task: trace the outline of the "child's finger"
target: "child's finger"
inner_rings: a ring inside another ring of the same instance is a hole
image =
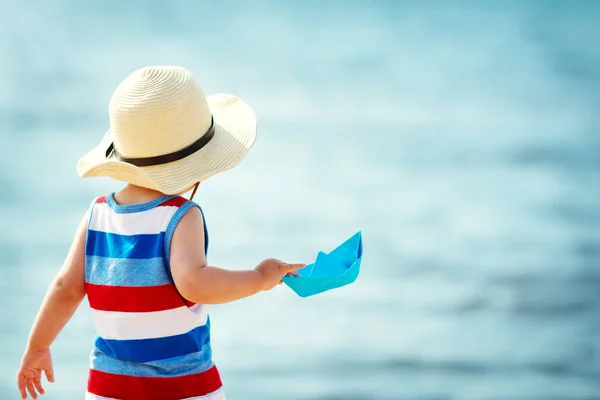
[[[48,381],[52,383],[54,382],[54,373],[52,368],[48,368],[50,369],[45,370],[45,374]]]
[[[22,400],[27,398],[26,388],[25,387],[25,383],[22,377],[19,374],[18,381],[18,388],[20,392]]]
[[[39,378],[34,378],[33,382],[35,387],[37,390],[41,395],[45,394],[45,392],[42,386],[41,381],[41,377],[37,377]]]
[[[32,380],[29,380],[28,378],[27,387],[28,391],[30,395],[34,400],[37,399],[37,394],[35,391]]]
[[[296,276],[296,277],[300,277],[300,274],[296,271],[293,271],[286,273],[285,277]]]
[[[286,273],[292,273],[292,272],[297,270],[298,269],[303,268],[307,265],[305,264],[285,264],[284,266]]]

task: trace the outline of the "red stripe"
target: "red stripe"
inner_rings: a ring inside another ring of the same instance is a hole
[[[96,201],[96,204],[102,203],[106,203],[106,196],[100,196],[102,197],[98,197]]]
[[[155,400],[180,399],[208,395],[220,389],[222,385],[218,370],[214,366],[203,373],[174,377],[140,377],[112,374],[91,369],[88,378],[88,391],[93,394],[105,397],[119,399],[151,399]]]
[[[181,197],[174,197],[160,204],[159,206],[169,206],[180,207],[187,201],[185,198]]]
[[[168,310],[180,307],[185,304],[189,307],[195,303],[190,304],[181,296],[173,284],[169,284],[157,286],[130,287],[120,286],[98,285],[85,282],[86,292],[92,309],[106,311],[131,312],[147,312]]]

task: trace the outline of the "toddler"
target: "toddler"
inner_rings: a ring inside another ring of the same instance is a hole
[[[80,159],[77,168],[81,177],[107,176],[126,183],[122,191],[95,198],[80,224],[63,266],[50,286],[32,328],[18,374],[18,387],[23,399],[45,393],[41,381],[42,370],[50,383],[55,379],[49,348],[87,294],[97,333],[91,354],[86,399],[225,399],[222,383],[212,357],[210,338],[210,321],[206,305],[230,302],[274,288],[286,274],[293,274],[305,264],[288,264],[275,259],[266,259],[253,269],[236,271],[209,266],[206,259],[209,239],[202,209],[192,199],[201,181],[236,166],[248,152],[256,139],[256,118],[251,108],[237,96],[223,94],[206,97],[189,71],[180,67],[146,67],[132,73],[116,88],[109,105],[110,128],[98,146]],[[190,201],[181,196],[191,190]]]

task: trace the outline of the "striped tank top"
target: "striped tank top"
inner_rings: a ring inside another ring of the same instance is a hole
[[[91,206],[85,252],[85,286],[97,333],[92,352],[86,399],[192,399],[221,400],[225,398],[219,374],[213,362],[210,341],[210,322],[205,305],[191,303],[182,297],[176,289],[170,271],[170,245],[176,226],[186,212],[197,204],[175,195],[165,195],[147,203],[132,205],[118,205],[111,194],[96,199]],[[205,224],[204,229],[206,240],[205,253],[208,247],[208,236]]]

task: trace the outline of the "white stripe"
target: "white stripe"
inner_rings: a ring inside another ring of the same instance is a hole
[[[226,400],[225,394],[222,388],[210,394],[205,396],[197,397],[182,399],[183,400]],[[85,400],[116,400],[114,399],[108,398],[96,395],[89,392],[86,392]]]
[[[196,397],[183,399],[181,400],[226,400],[225,393],[223,389],[224,388],[221,388],[214,392],[205,396]]]
[[[89,392],[86,392],[85,400],[115,400],[115,399],[103,397],[104,396],[99,396]]]
[[[146,234],[156,234],[165,231],[172,217],[178,209],[178,207],[170,206],[160,206],[143,212],[135,213],[115,213],[107,203],[97,203],[94,209],[89,228],[93,230],[125,235]]]
[[[119,312],[92,310],[94,320],[98,335],[105,339],[126,340],[144,339],[157,338],[182,334],[186,333],[197,327],[205,325],[207,321],[207,308],[205,305],[197,304],[189,308],[185,306],[174,309],[162,311],[134,313],[135,312]]]

